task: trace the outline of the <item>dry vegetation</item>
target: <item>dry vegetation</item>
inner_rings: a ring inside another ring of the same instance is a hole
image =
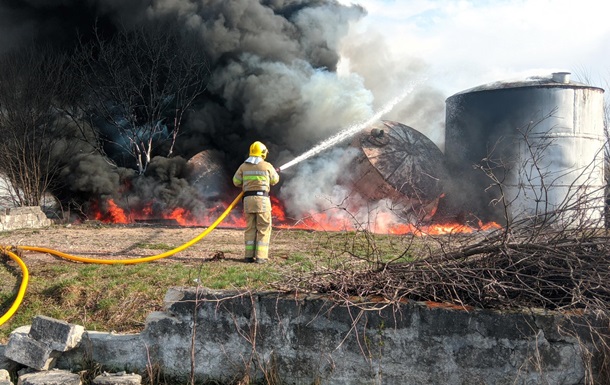
[[[531,218],[499,230],[438,236],[378,235],[367,232],[313,232],[275,229],[272,240],[272,262],[265,265],[247,264],[242,259],[243,232],[235,229],[216,229],[200,242],[177,254],[151,263],[118,266],[76,263],[56,258],[43,253],[21,252],[32,277],[25,301],[15,317],[3,329],[0,338],[5,339],[11,329],[30,322],[34,315],[43,314],[83,325],[89,330],[142,331],[147,314],[162,309],[164,292],[171,286],[200,285],[216,289],[303,291],[323,293],[346,305],[372,311],[386,306],[398,306],[409,300],[442,302],[464,307],[511,310],[529,308],[558,311],[568,315],[592,315],[597,322],[590,329],[594,346],[584,343],[582,350],[589,353],[590,378],[600,378],[609,373],[606,362],[593,364],[592,358],[604,360],[609,350],[610,248],[610,233],[605,228],[583,226],[559,228],[546,221],[535,221]],[[25,245],[47,247],[74,255],[110,259],[140,258],[168,251],[196,237],[204,229],[169,226],[104,226],[94,223],[76,226],[54,226],[47,229],[14,231],[0,234],[0,244],[14,246]],[[14,264],[5,260],[0,272],[2,313],[11,305],[20,274]]]
[[[595,346],[588,345],[582,350],[591,354],[587,363],[593,368],[591,357],[600,358],[599,352],[608,351],[607,327],[598,328],[609,323],[608,302],[610,294],[609,259],[610,238],[607,230],[553,230],[545,225],[538,230],[529,224],[494,231],[438,236],[393,236],[372,234],[365,231],[333,233],[283,230],[276,229],[273,234],[272,262],[266,265],[246,264],[242,258],[242,231],[235,229],[216,229],[200,242],[177,254],[151,263],[119,266],[75,263],[42,253],[20,252],[30,271],[31,280],[25,300],[14,318],[3,327],[0,340],[5,341],[11,329],[30,322],[34,315],[43,314],[83,325],[90,330],[137,332],[142,330],[147,314],[162,308],[165,291],[172,286],[201,285],[217,289],[312,291],[325,294],[345,304],[371,310],[386,306],[398,306],[406,300],[444,302],[469,309],[473,307],[502,309],[537,308],[560,311],[566,314],[593,314],[599,322],[591,330]],[[164,252],[195,238],[204,229],[167,226],[108,226],[87,224],[76,226],[54,226],[46,229],[13,231],[0,234],[0,243],[4,245],[35,245],[86,257],[112,259],[139,258]],[[15,264],[5,258],[0,269],[0,312],[5,312],[13,301],[20,276]],[[596,364],[597,377],[603,376],[606,364]],[[365,297],[375,301],[362,301]]]
[[[352,296],[374,296],[397,302],[408,299],[454,303],[470,307],[508,309],[534,307],[555,310],[573,310],[577,309],[605,311],[610,300],[610,240],[605,232],[580,237],[576,234],[559,238],[551,238],[530,242],[518,239],[506,242],[501,232],[476,243],[448,252],[432,253],[429,257],[410,262],[393,263],[365,272],[355,272],[347,276],[344,271],[321,280],[309,281],[312,289],[346,298]]]
[[[146,263],[131,265],[106,265],[77,263],[40,252],[18,251],[29,271],[30,279],[24,300],[16,314],[0,330],[0,342],[4,341],[9,332],[18,326],[29,324],[34,316],[42,314],[85,326],[89,330],[136,332],[142,330],[146,316],[152,311],[161,310],[165,293],[169,287],[201,285],[216,289],[288,289],[285,277],[303,277],[315,271],[330,271],[369,267],[368,261],[402,254],[409,246],[403,237],[381,236],[372,237],[364,233],[335,233],[300,231],[275,229],[272,236],[271,263],[264,265],[248,264],[243,261],[243,231],[238,229],[217,228],[198,243],[169,257]],[[95,221],[81,225],[55,226],[43,229],[27,229],[0,233],[0,244],[7,246],[34,246],[47,248],[73,255],[96,259],[133,259],[164,253],[197,237],[205,228],[151,225],[101,225]],[[0,267],[0,313],[4,314],[12,304],[21,281],[22,274],[16,263],[2,255]]]

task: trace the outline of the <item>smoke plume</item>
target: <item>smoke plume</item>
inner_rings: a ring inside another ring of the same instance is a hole
[[[246,156],[249,144],[256,139],[264,142],[270,150],[269,161],[279,166],[344,128],[367,119],[378,109],[402,91],[411,80],[425,76],[426,64],[414,57],[397,57],[387,47],[375,31],[352,28],[366,16],[366,11],[358,5],[345,6],[334,0],[199,0],[13,0],[0,3],[0,55],[27,44],[42,43],[64,50],[74,47],[79,36],[91,35],[94,25],[106,36],[111,36],[120,27],[131,28],[150,21],[169,22],[199,36],[199,48],[209,60],[210,80],[206,94],[189,114],[175,148],[175,159],[154,158],[145,176],[133,176],[131,171],[111,167],[98,156],[86,152],[74,159],[64,171],[64,177],[72,192],[97,198],[112,197],[127,206],[153,201],[160,205],[202,209],[201,192],[189,177],[187,160],[203,150],[212,150],[224,154],[214,159],[222,161],[214,175],[223,174],[228,184],[218,187],[219,194],[236,194],[238,190],[229,190],[233,171]],[[340,184],[350,169],[351,150],[344,144],[294,168],[283,176],[282,184],[276,191],[292,215],[322,210],[327,206],[354,196]],[[422,87],[406,97],[386,118],[405,123],[421,131],[442,147],[443,97],[438,91]],[[132,180],[127,188],[123,183],[130,175]]]

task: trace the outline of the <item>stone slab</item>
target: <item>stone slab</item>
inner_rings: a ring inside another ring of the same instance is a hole
[[[137,374],[109,374],[105,373],[96,377],[92,382],[93,385],[141,385],[142,381],[142,376]]]
[[[29,336],[28,334],[18,333],[12,333],[9,338],[9,340],[4,353],[5,357],[20,364],[39,370],[47,370],[53,367],[58,354],[51,349],[47,344],[37,341]]]
[[[118,372],[123,371],[130,373],[141,371],[136,369],[146,368],[149,362],[151,352],[140,334],[121,334],[91,331],[87,331],[78,347],[63,353],[58,359],[57,367],[65,369],[78,370],[86,369],[87,363],[82,360],[86,357],[94,362],[102,363],[106,371]]]
[[[46,227],[52,225],[52,221],[45,215],[40,206],[28,206],[24,207],[7,208],[0,210],[0,231],[6,231],[24,228],[37,228]]]
[[[33,319],[29,334],[32,338],[40,342],[46,343],[52,350],[63,352],[75,348],[81,341],[84,331],[84,327],[79,325],[71,324],[64,321],[45,316],[38,315]]]
[[[65,370],[54,370],[52,371],[45,371],[25,374],[20,376],[17,385],[83,385],[79,375]]]
[[[10,376],[8,371],[4,369],[0,369],[0,381],[10,381]]]
[[[12,381],[11,381],[9,372],[8,371],[4,369],[0,369],[0,385],[13,385]]]
[[[5,356],[6,345],[0,345],[0,370],[15,371],[18,369],[19,364]]]

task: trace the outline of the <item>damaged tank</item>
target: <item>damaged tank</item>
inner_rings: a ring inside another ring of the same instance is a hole
[[[219,197],[222,193],[230,188],[229,184],[230,178],[223,166],[224,162],[224,154],[219,151],[213,150],[205,150],[196,154],[187,161],[187,179],[192,186],[196,187],[203,198],[212,199]]]
[[[370,201],[376,201],[387,199],[392,202],[392,210],[407,221],[413,223],[431,220],[435,214],[440,200],[443,195],[443,185],[448,176],[443,153],[433,142],[420,132],[409,126],[393,121],[383,121],[381,125],[371,127],[360,134],[353,140],[352,145],[360,150],[354,162],[354,171],[352,181],[355,191]]]

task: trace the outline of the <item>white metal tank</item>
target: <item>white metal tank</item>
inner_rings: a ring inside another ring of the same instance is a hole
[[[452,178],[452,186],[447,193],[451,208],[459,215],[472,214],[485,220],[492,220],[506,223],[520,219],[551,220],[562,225],[599,224],[603,218],[604,206],[604,112],[603,89],[571,81],[569,72],[514,81],[497,82],[466,90],[446,99],[446,130],[445,155]]]

